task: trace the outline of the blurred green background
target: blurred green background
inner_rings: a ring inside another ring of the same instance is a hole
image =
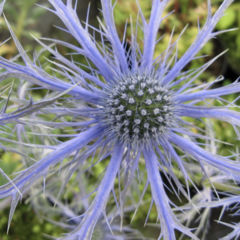
[[[37,37],[50,37],[67,41],[77,44],[77,42],[69,36],[56,28],[52,25],[62,26],[62,22],[58,20],[56,16],[35,5],[36,2],[45,6],[50,6],[47,1],[27,0],[7,0],[5,7],[4,13],[15,33],[25,49],[29,51],[29,57],[33,51],[41,49],[32,38],[30,33]],[[188,48],[194,40],[198,31],[197,24],[198,18],[202,27],[207,17],[207,1],[197,0],[175,0],[170,2],[165,11],[164,16],[174,10],[174,12],[164,20],[159,30],[159,37],[165,35],[156,48],[155,57],[164,51],[169,41],[172,30],[174,28],[173,40],[174,42],[187,24],[188,26],[178,45],[178,56],[180,57]],[[187,66],[187,69],[197,68],[225,50],[229,49],[227,53],[217,59],[197,81],[199,83],[212,81],[220,75],[225,75],[225,80],[217,85],[226,85],[236,80],[240,73],[240,30],[238,29],[220,35],[215,39],[206,44],[199,54],[205,56],[194,61]],[[14,215],[10,230],[8,234],[6,234],[10,200],[0,200],[0,240],[36,240],[47,239],[42,233],[58,237],[62,232],[61,228],[54,226],[50,223],[34,213],[33,209],[30,204],[25,204],[25,198],[18,206]],[[115,20],[120,38],[122,39],[126,22],[129,27],[131,22],[130,17],[131,14],[134,25],[138,12],[135,0],[118,0],[115,9]],[[220,31],[228,29],[240,27],[240,1],[235,1],[229,8],[224,16],[217,25],[216,30]],[[132,226],[139,229],[148,237],[152,237],[152,239],[157,239],[159,231],[157,228],[147,227],[143,228],[144,223],[148,210],[149,202],[138,211]],[[217,139],[237,145],[236,135],[233,128],[224,123],[218,121],[214,121],[214,128]],[[1,150],[1,156],[0,167],[9,175],[18,170],[21,166],[18,155],[6,153]],[[6,58],[10,58],[18,53],[13,40],[10,40],[0,48],[0,54]],[[91,0],[90,23],[98,28],[97,15],[102,19],[101,13],[97,10],[101,5],[99,0]],[[85,20],[89,0],[79,0],[78,9],[78,13],[81,20]],[[140,5],[146,18],[149,19],[151,8],[151,0],[139,0]],[[0,18],[1,31],[0,39],[2,42],[9,37],[9,33],[3,17]],[[224,155],[229,155],[230,151],[236,149],[227,147],[223,144],[218,144],[219,154]],[[216,232],[216,223],[212,220],[212,226],[206,239],[217,239]],[[222,1],[216,0],[212,0],[212,12],[215,12]],[[156,218],[156,214],[153,207],[148,221],[154,223]],[[142,33],[139,29],[138,40],[141,49],[143,46],[142,41],[143,37]],[[130,28],[128,28],[126,38],[126,44],[130,46]],[[229,102],[233,101],[238,95],[236,94],[225,97]],[[61,46],[58,49],[61,54],[66,54],[68,50]],[[7,181],[0,175],[0,186]],[[219,236],[227,230],[222,228],[218,230]],[[150,197],[150,190],[145,196],[146,202]],[[83,61],[83,58],[77,57],[79,62]],[[216,215],[215,219],[219,217],[216,209]],[[139,185],[140,190],[144,187]],[[41,61],[46,61],[43,57]]]

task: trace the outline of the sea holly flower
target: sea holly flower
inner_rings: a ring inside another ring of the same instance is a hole
[[[49,9],[62,20],[70,34],[79,42],[80,47],[58,40],[50,40],[56,44],[60,44],[85,57],[87,64],[81,68],[81,64],[64,57],[56,50],[36,39],[40,44],[54,56],[56,61],[48,60],[55,66],[53,75],[48,74],[39,63],[37,53],[32,62],[21,46],[9,24],[9,29],[25,65],[19,65],[13,61],[0,58],[0,67],[7,70],[0,75],[1,80],[8,78],[19,78],[49,91],[46,97],[40,101],[36,102],[25,99],[20,101],[20,109],[11,112],[5,111],[10,98],[10,93],[1,112],[0,124],[15,123],[19,138],[25,133],[24,139],[18,141],[2,138],[2,142],[33,149],[40,148],[46,149],[46,155],[18,173],[17,177],[11,180],[5,185],[0,187],[0,198],[12,196],[12,202],[9,219],[10,223],[17,204],[24,194],[42,177],[46,178],[49,172],[53,173],[53,169],[67,169],[61,192],[76,170],[82,167],[83,172],[101,162],[109,160],[106,170],[101,174],[102,178],[91,204],[83,215],[80,224],[62,239],[91,239],[95,227],[99,219],[106,216],[106,206],[111,193],[112,193],[121,215],[124,211],[124,204],[128,188],[138,169],[138,162],[142,156],[146,164],[147,180],[145,190],[150,184],[152,195],[152,202],[156,207],[161,228],[159,239],[175,240],[175,229],[193,239],[199,239],[190,229],[182,224],[172,210],[172,203],[166,192],[160,171],[168,178],[170,183],[174,182],[180,192],[191,202],[188,183],[194,184],[192,176],[188,172],[188,164],[195,160],[204,172],[204,163],[229,175],[237,181],[240,175],[240,164],[230,158],[211,153],[200,146],[196,140],[198,138],[204,139],[209,137],[191,131],[194,126],[182,117],[189,117],[194,119],[209,118],[218,119],[232,124],[235,128],[240,125],[240,114],[229,109],[234,103],[222,107],[206,106],[207,99],[216,99],[225,101],[222,96],[240,91],[239,82],[215,89],[208,89],[214,83],[208,83],[197,86],[192,84],[199,76],[216,58],[197,69],[185,72],[184,67],[195,58],[197,54],[208,41],[217,36],[220,32],[213,32],[215,26],[233,0],[225,0],[212,17],[211,12],[210,1],[208,1],[208,17],[203,27],[199,27],[199,31],[194,42],[179,60],[177,56],[177,43],[170,42],[164,53],[154,60],[154,48],[158,42],[157,35],[159,27],[163,19],[162,14],[169,0],[152,0],[151,18],[147,22],[139,6],[141,25],[144,35],[144,44],[143,51],[139,50],[136,33],[132,32],[130,51],[126,51],[126,45],[119,39],[114,22],[113,7],[110,0],[101,0],[104,22],[98,32],[102,40],[98,42],[90,35],[88,21],[84,24],[79,21],[76,12],[76,7],[71,0],[64,2],[60,0],[48,0],[54,9]],[[41,135],[42,144],[29,142],[26,129],[35,126],[36,135]],[[179,168],[185,178],[185,188],[174,174],[173,164]],[[74,134],[52,133],[47,128],[66,130],[75,130]],[[116,176],[119,182],[119,195],[115,193],[114,188]],[[55,115],[54,120],[45,120],[47,115]],[[56,141],[56,137],[70,138],[70,140]],[[2,146],[4,150],[14,151],[13,147]],[[120,183],[123,179],[123,190]],[[25,124],[24,128],[19,126]]]

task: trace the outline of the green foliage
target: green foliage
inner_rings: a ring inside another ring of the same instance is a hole
[[[38,38],[41,37],[41,33],[35,29],[38,20],[46,10],[39,7],[37,8],[33,6],[37,3],[37,0],[18,1],[8,0],[5,4],[4,8],[4,12],[8,21],[9,21],[11,26],[17,37],[20,41],[23,36],[27,38],[29,42],[33,41],[32,35]],[[12,39],[9,43],[1,47],[0,54],[7,54],[7,58],[9,58],[17,53],[17,49]],[[0,23],[2,28],[8,31],[7,25],[1,16]],[[28,50],[32,50],[31,44],[28,44]]]
[[[234,24],[236,20],[237,14],[234,10],[233,8],[229,7],[226,11],[225,16],[222,17],[218,23],[216,27],[221,30],[224,30],[229,28]]]
[[[222,17],[222,18],[217,25],[217,29],[221,31],[222,30],[229,29],[233,29],[233,31],[229,32],[230,33],[220,35],[219,38],[224,46],[225,46],[230,49],[227,53],[227,58],[230,65],[233,70],[239,74],[240,74],[239,61],[240,63],[240,3],[239,1],[235,1],[228,9],[226,12],[226,15]]]
[[[18,154],[14,153],[6,153],[6,152],[2,154],[0,162],[0,166],[3,172],[8,176],[10,176],[20,168],[21,164],[19,163],[20,157]],[[8,182],[8,181],[5,176],[1,175],[3,176],[0,175],[0,185],[2,185]]]
[[[13,218],[10,229],[9,233],[7,235],[7,227],[8,219],[4,217],[0,217],[0,239],[3,240],[39,240],[48,239],[42,234],[44,233],[56,237],[60,235],[62,231],[60,227],[53,226],[52,224],[45,220],[40,221],[39,218],[31,208],[31,206],[23,204],[19,204]],[[3,212],[1,209],[1,216],[7,216],[9,213],[9,209],[5,209]]]

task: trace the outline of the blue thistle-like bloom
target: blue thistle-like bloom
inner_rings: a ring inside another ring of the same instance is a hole
[[[31,62],[8,23],[9,29],[25,65],[20,65],[11,60],[0,58],[0,66],[7,70],[0,75],[0,79],[18,78],[29,82],[29,87],[37,85],[52,92],[46,98],[38,102],[21,99],[20,103],[29,104],[12,112],[6,112],[8,98],[1,113],[0,124],[15,123],[19,141],[2,138],[3,142],[34,148],[46,148],[45,156],[19,173],[17,177],[0,187],[0,198],[12,196],[12,201],[9,219],[10,223],[17,204],[22,197],[41,177],[45,178],[52,168],[67,158],[71,159],[66,164],[67,171],[61,192],[75,171],[84,166],[83,173],[86,169],[87,160],[99,153],[98,162],[91,162],[88,168],[110,157],[109,163],[96,192],[94,199],[84,215],[79,225],[62,239],[90,239],[98,220],[105,215],[108,198],[112,192],[122,214],[127,189],[135,175],[140,157],[144,157],[147,174],[147,181],[145,189],[150,185],[154,204],[157,210],[161,228],[161,233],[159,239],[172,240],[176,239],[175,230],[179,231],[193,239],[199,239],[188,227],[184,226],[173,212],[171,207],[172,203],[167,194],[159,170],[172,180],[183,195],[190,200],[188,183],[194,183],[189,173],[186,156],[190,156],[204,170],[204,163],[214,167],[238,181],[240,174],[240,163],[225,157],[216,155],[199,146],[195,139],[208,137],[191,131],[193,126],[182,118],[186,116],[196,119],[205,118],[218,119],[240,127],[240,114],[225,107],[206,106],[206,99],[221,99],[221,96],[240,91],[240,84],[236,82],[216,89],[209,89],[212,83],[196,86],[192,84],[199,76],[215,59],[197,69],[185,72],[184,68],[196,55],[209,40],[217,36],[220,32],[213,32],[215,26],[233,0],[225,0],[213,16],[211,14],[210,1],[208,1],[208,15],[205,25],[199,31],[194,42],[180,59],[177,58],[177,42],[169,44],[165,52],[154,60],[154,50],[157,43],[157,33],[162,20],[162,12],[170,0],[153,0],[150,18],[147,22],[139,8],[144,36],[143,52],[140,51],[136,40],[137,36],[132,31],[130,52],[126,50],[124,42],[120,42],[114,22],[111,0],[101,0],[103,17],[105,22],[98,31],[103,41],[99,44],[88,32],[88,22],[83,27],[78,18],[72,0],[67,0],[66,4],[60,0],[47,0],[54,6],[50,10],[62,20],[70,34],[78,41],[81,48],[56,39],[51,41],[56,44],[60,44],[71,49],[76,53],[84,56],[90,64],[81,68],[79,64],[64,57],[60,53],[36,39],[48,51],[55,56],[56,62],[50,62],[57,67],[53,70],[57,76],[48,75],[39,64],[37,55]],[[28,127],[39,131],[47,140],[42,145],[29,143],[26,135],[22,137]],[[57,134],[47,133],[49,127],[63,129],[74,128],[75,134]],[[173,163],[177,165],[184,177],[186,184],[186,190],[172,170]],[[120,190],[119,196],[115,196],[114,185],[116,177],[124,179],[124,188]],[[57,136],[71,138],[67,141],[50,143]],[[3,149],[17,152],[27,158],[20,150],[1,145]],[[49,114],[56,115],[54,121],[48,121],[41,116]],[[25,96],[24,85],[19,94]]]

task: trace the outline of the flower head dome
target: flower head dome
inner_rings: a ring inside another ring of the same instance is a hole
[[[119,140],[126,145],[130,144],[135,147],[138,145],[149,145],[153,141],[158,142],[167,138],[172,127],[177,127],[177,110],[179,107],[174,100],[174,95],[173,91],[169,90],[167,86],[162,86],[161,81],[157,80],[159,78],[153,74],[139,74],[129,73],[131,74],[122,77],[112,84],[110,84],[106,90],[106,96],[102,101],[103,110],[100,114],[103,123],[101,127],[106,128],[106,134],[109,139]]]

